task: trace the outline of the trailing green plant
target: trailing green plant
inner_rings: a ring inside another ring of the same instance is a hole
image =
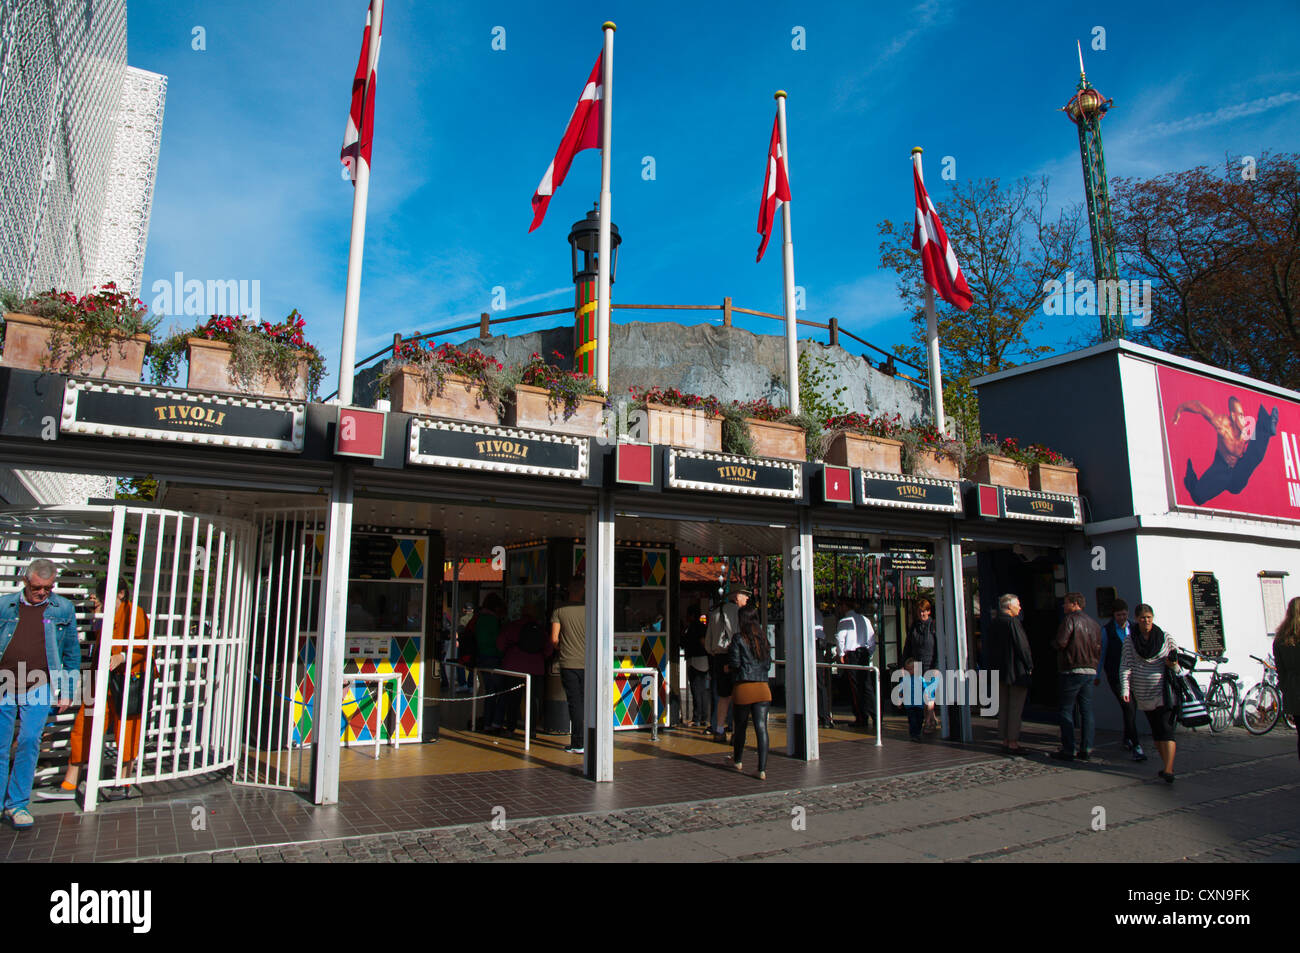
[[[393,377],[407,367],[413,368],[420,380],[424,398],[428,400],[444,394],[448,377],[455,376],[466,378],[466,392],[477,392],[476,401],[484,401],[495,407],[499,416],[503,414],[506,397],[513,389],[501,363],[495,358],[475,348],[464,349],[446,342],[435,346],[432,342],[405,341],[384,365],[380,378],[382,393],[387,393]]]
[[[722,407],[722,453],[751,457],[755,455],[752,435],[747,420],[750,414],[744,405],[734,401]]]
[[[848,409],[841,396],[848,390],[847,385],[832,386],[837,380],[834,363],[823,356],[812,356],[805,350],[798,357],[798,378],[801,410],[820,420],[847,413]]]
[[[269,322],[252,323],[244,316],[212,316],[203,324],[190,329],[175,331],[150,349],[149,359],[152,381],[157,384],[168,384],[177,377],[181,360],[188,352],[188,338],[200,338],[227,343],[231,349],[229,375],[231,382],[241,390],[252,392],[266,376],[272,377],[287,392],[292,391],[296,383],[301,359],[307,359],[307,393],[314,398],[325,374],[325,362],[316,347],[305,339],[305,320],[295,308],[283,321],[273,324]]]
[[[507,393],[511,392],[520,384],[542,388],[548,392],[548,407],[553,411],[563,406],[563,418],[568,419],[576,412],[584,397],[599,397],[607,400],[607,396],[594,379],[578,371],[567,371],[554,364],[549,364],[535,351],[524,365],[513,365],[505,370],[500,377],[501,386]],[[552,351],[553,356],[561,362],[565,356],[559,351]]]
[[[114,282],[107,283],[80,297],[69,292],[52,289],[25,300],[9,291],[3,299],[4,310],[40,317],[50,323],[50,352],[42,361],[43,368],[68,375],[87,358],[97,357],[108,362],[115,348],[120,359],[125,356],[128,339],[137,334],[152,334],[159,325],[161,318],[151,318],[143,302],[118,289]]]
[[[905,429],[897,438],[903,443],[902,460],[904,472],[909,473],[914,472],[918,461],[919,452],[923,450],[934,452],[940,457],[952,460],[956,463],[959,473],[965,470],[967,451],[966,445],[962,441],[951,439],[939,431],[933,423],[928,422]]]
[[[821,419],[810,412],[805,410],[799,414],[791,414],[788,408],[774,405],[765,399],[761,399],[745,402],[732,402],[739,408],[742,415],[741,423],[745,426],[746,436],[752,447],[752,434],[746,421],[749,418],[798,426],[805,431],[805,458],[810,461],[820,459],[823,451],[823,432]],[[729,418],[724,418],[724,446],[727,441],[726,429]],[[735,442],[740,445],[738,437]],[[745,455],[753,455],[752,451]]]

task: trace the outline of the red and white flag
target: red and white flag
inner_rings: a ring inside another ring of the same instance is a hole
[[[348,122],[340,155],[341,163],[350,170],[350,176],[355,186],[357,176],[358,160],[364,161],[369,168],[371,157],[372,129],[379,47],[382,33],[382,13],[379,25],[372,30],[374,7],[373,1],[368,10],[361,49],[352,87],[352,96]],[[375,45],[374,50],[375,69],[370,69],[372,37]]]
[[[577,151],[601,147],[603,83],[603,52],[598,58],[573,111],[557,151],[532,198],[534,216],[529,231],[533,231],[541,224],[555,189],[562,185]]]
[[[916,206],[916,220],[913,243],[913,249],[921,252],[925,279],[943,299],[964,312],[971,308],[973,300],[970,290],[935,209],[923,185],[919,153],[913,157]]]
[[[756,261],[761,261],[770,238],[774,223],[776,211],[782,202],[788,202],[791,198],[786,167],[780,144],[779,116],[775,118],[768,154],[765,179],[761,199],[757,230],[763,237],[757,253]]]

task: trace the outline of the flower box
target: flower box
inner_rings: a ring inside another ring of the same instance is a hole
[[[1016,489],[1029,490],[1029,468],[1010,458],[993,454],[981,454],[977,460],[976,479],[978,483],[991,484]]]
[[[674,446],[679,448],[718,452],[722,445],[722,417],[700,409],[672,407],[650,402],[645,409],[647,420],[647,438],[650,443]]]
[[[539,429],[582,436],[594,436],[601,432],[604,421],[605,399],[598,396],[583,396],[573,413],[566,416],[563,401],[552,402],[548,389],[519,383],[515,388],[513,401],[507,408],[506,423],[512,426]]]
[[[391,376],[389,388],[393,409],[400,412],[494,425],[500,423],[496,405],[484,396],[482,386],[470,379],[459,375],[447,374],[444,379],[442,393],[426,392],[426,378],[416,367],[408,365],[396,370]]]
[[[755,418],[747,418],[746,422],[748,427],[755,456],[801,461],[806,460],[806,431],[800,426]]]
[[[305,354],[299,359],[296,377],[291,388],[287,392],[273,374],[262,373],[247,389],[243,388],[232,378],[230,367],[233,349],[227,342],[203,338],[191,337],[186,339],[188,362],[187,389],[251,395],[292,400],[306,400],[308,388],[308,358]]]
[[[903,445],[900,441],[845,431],[838,433],[830,440],[825,453],[825,462],[833,465],[859,468],[872,471],[898,474],[902,474],[902,451]]]
[[[960,473],[958,463],[953,457],[945,453],[930,449],[918,448],[915,453],[912,475],[931,478],[949,480],[960,480]]]
[[[1034,490],[1073,496],[1078,496],[1078,472],[1077,468],[1040,463],[1034,465],[1030,474],[1030,488]]]
[[[45,371],[51,354],[51,341],[55,322],[31,315],[8,312],[5,316],[5,332],[3,357],[0,363],[7,367],[39,371]],[[107,347],[108,354],[89,354],[77,361],[70,369],[71,375],[100,378],[117,381],[135,383],[140,381],[146,348],[152,337],[148,333],[132,335],[111,335],[116,341]]]

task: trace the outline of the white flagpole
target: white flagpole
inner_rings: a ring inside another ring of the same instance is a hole
[[[794,270],[790,202],[785,200],[782,204],[783,240],[784,310],[786,325],[786,356],[789,408],[792,414],[800,414],[800,404],[798,374],[797,319],[795,301]],[[784,164],[788,183],[790,179],[790,173],[785,104],[787,93],[779,89],[773,96],[777,101],[781,160]]]
[[[924,281],[925,306],[927,318],[927,346],[932,408],[935,424],[940,433],[946,433],[946,425],[943,406],[942,384],[937,323],[933,289],[928,281]],[[913,147],[912,156],[918,178],[923,182],[921,170],[922,147]]]
[[[617,26],[612,22],[605,22],[602,26],[604,32],[602,96],[601,190],[600,195],[598,252],[596,382],[601,389],[608,393],[609,385],[610,352],[611,218],[612,207],[611,180],[613,36]]]
[[[338,404],[345,407],[352,404],[361,271],[364,244],[369,182],[369,168],[358,147],[348,265],[338,382]],[[383,0],[373,0],[366,84],[362,100],[362,119],[365,119],[365,104],[369,99],[371,77],[375,74],[381,39]],[[359,129],[361,136],[370,136],[370,129]]]

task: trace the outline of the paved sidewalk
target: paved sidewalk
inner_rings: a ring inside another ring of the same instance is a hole
[[[1155,780],[1156,761],[1135,765],[1112,744],[1099,749],[1100,758],[1089,764],[1061,765],[1046,759],[1046,744],[1028,758],[990,758],[974,763],[932,767],[902,775],[770,793],[533,819],[512,819],[507,802],[493,822],[160,857],[164,861],[210,863],[282,862],[559,861],[571,862],[740,861],[1199,862],[1300,860],[1300,778],[1294,734],[1284,731],[1257,739],[1238,728],[1218,736],[1203,732],[1180,735],[1175,785]]]

